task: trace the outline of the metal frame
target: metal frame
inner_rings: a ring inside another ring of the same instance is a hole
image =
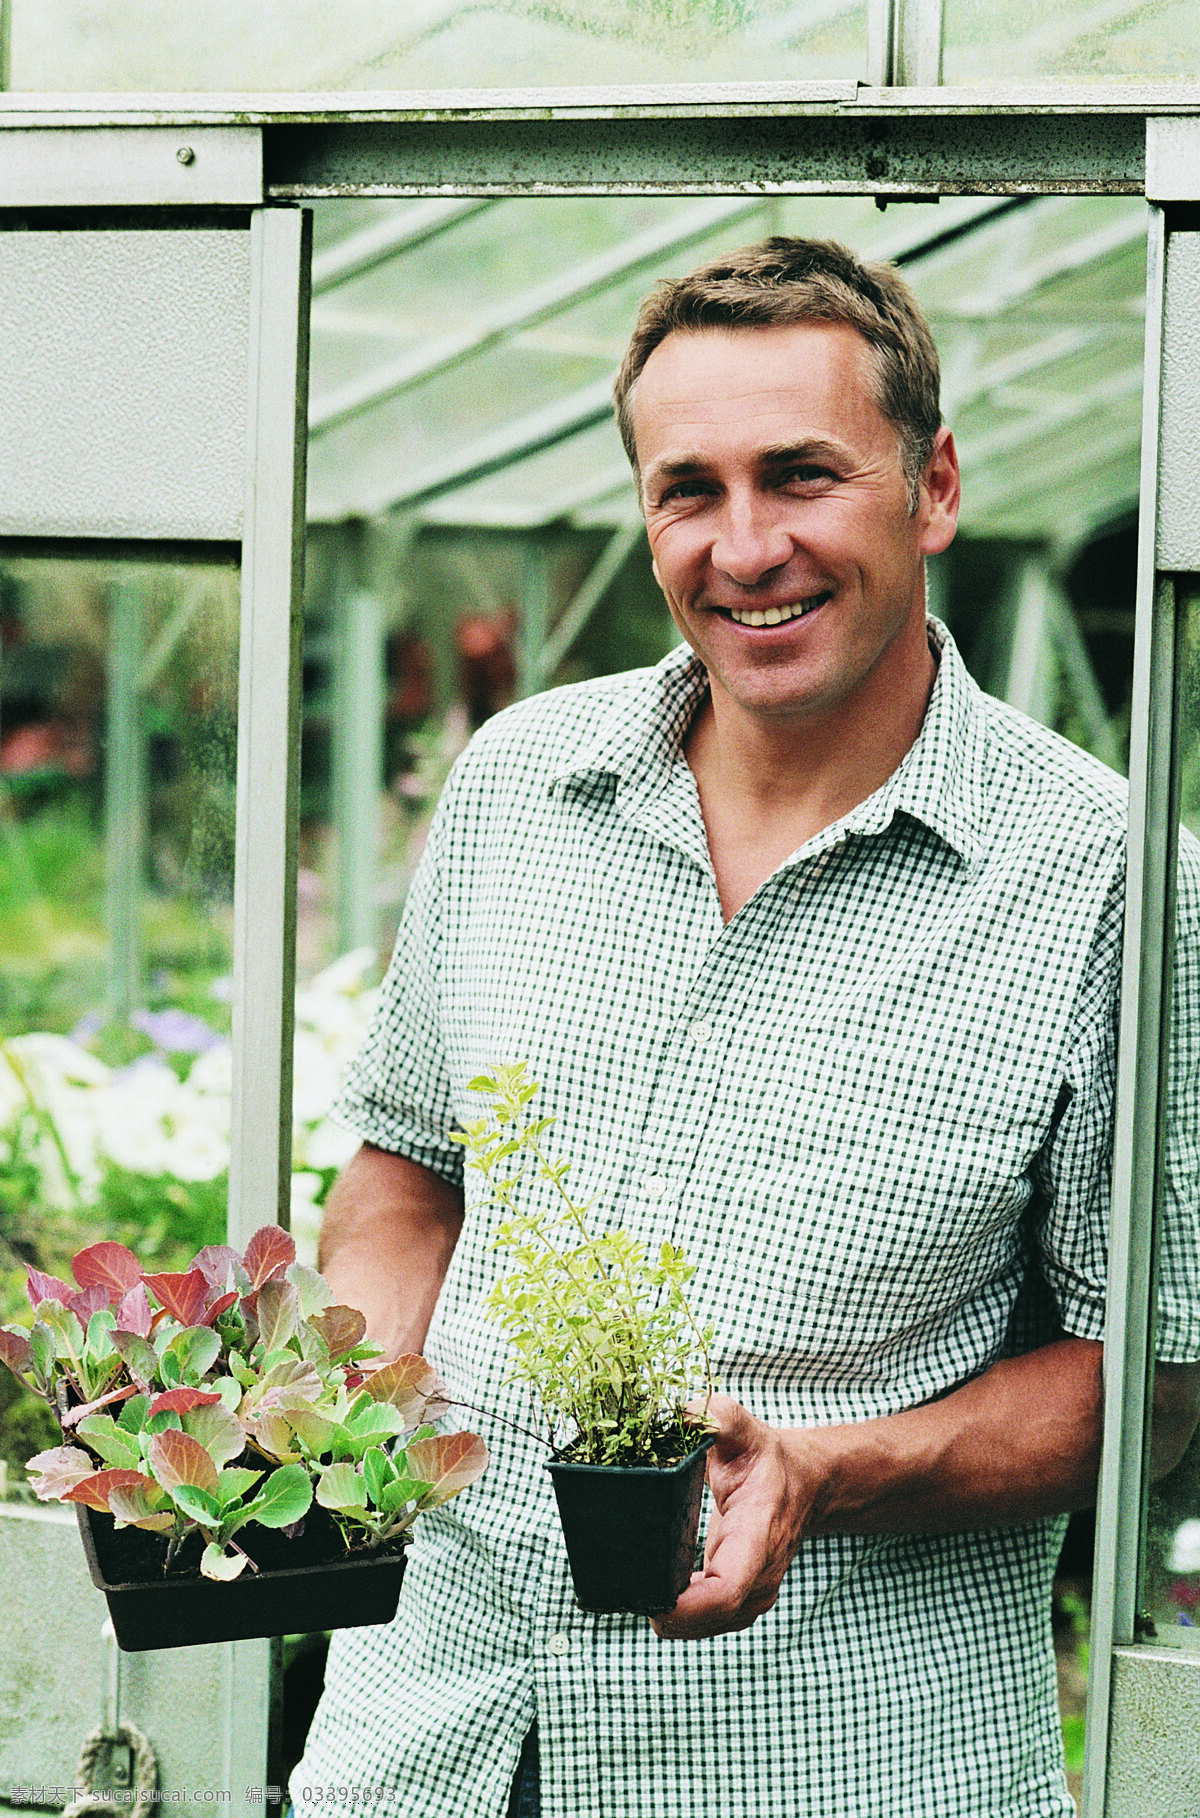
[[[291,1086],[294,997],[300,669],[302,606],[309,261],[311,217],[302,211],[267,209],[252,217],[247,489],[243,537],[234,922],[234,1014],[229,1236],[237,1247],[268,1219],[287,1225],[290,1206]]]
[[[745,84],[696,89],[596,90],[405,96],[99,102],[95,97],[0,98],[0,206],[229,205],[343,194],[485,197],[505,193],[817,193],[878,195],[1160,193],[1167,202],[1200,197],[1196,90],[1174,84],[1082,90],[891,90],[848,84]],[[295,759],[302,405],[306,365],[303,227],[288,210],[255,214],[252,385],[244,581],[236,924],[238,1017],[231,1228],[234,1241],[271,1212],[286,1220],[286,1126],[294,895]],[[1153,1248],[1150,1220],[1158,1161],[1166,979],[1170,958],[1176,674],[1175,589],[1155,547],[1161,330],[1167,293],[1164,218],[1155,210],[1147,336],[1141,580],[1138,605],[1130,845],[1110,1287],[1105,1462],[1100,1495],[1100,1555],[1116,1562],[1112,1582],[1097,1578],[1087,1814],[1102,1814],[1113,1648],[1136,1671],[1137,1510],[1144,1476]],[[246,1729],[231,1732],[230,1780],[243,1779],[265,1727],[265,1659],[232,1654],[230,1712]],[[550,440],[580,425],[581,395],[541,426]],[[506,458],[497,445],[476,455],[475,478]],[[427,476],[415,499],[446,489],[446,476]],[[922,3],[906,11],[910,34],[930,15]],[[180,157],[197,146],[222,149],[220,158]]]

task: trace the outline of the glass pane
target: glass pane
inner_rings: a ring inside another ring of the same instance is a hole
[[[1200,1142],[1200,1070],[1197,1066],[1197,1005],[1200,1001],[1200,962],[1194,929],[1185,937],[1181,918],[1177,922],[1172,1041],[1166,1112],[1166,1168],[1160,1265],[1158,1352],[1169,1358],[1196,1357],[1197,1250],[1200,1246],[1200,1207],[1197,1203],[1197,1147]],[[1161,1644],[1200,1650],[1200,1432],[1196,1433],[1177,1467],[1150,1486],[1142,1603]],[[1192,583],[1184,606],[1181,768],[1181,841],[1191,848],[1182,856],[1181,873],[1196,872],[1196,840],[1200,835],[1200,591]],[[1193,1329],[1190,1348],[1179,1335],[1189,1318]]]
[[[857,79],[866,73],[866,0],[558,0],[550,6],[539,0],[422,0],[402,8],[382,9],[375,0],[275,0],[267,9],[237,0],[211,0],[203,7],[162,6],[161,0],[11,0],[11,88],[22,90],[215,92],[542,86],[605,83],[828,79]]]
[[[72,1252],[88,1242],[112,1238],[128,1243],[149,1267],[178,1269],[201,1245],[224,1238],[228,1176],[230,976],[234,849],[239,585],[232,567],[76,563],[64,560],[0,564],[3,659],[0,737],[0,1324],[30,1315],[24,1286],[26,1263],[69,1280]],[[33,1451],[42,1404],[14,1397],[15,1379],[0,1369],[0,1455],[13,1471]]]
[[[1088,82],[1193,77],[1200,55],[1200,13],[1192,0],[1163,0],[1154,5],[1129,4],[1127,0],[1069,0],[1049,11],[1036,0],[945,0],[943,81],[950,84],[1004,81],[1065,81]]]

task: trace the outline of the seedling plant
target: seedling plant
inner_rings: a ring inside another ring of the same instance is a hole
[[[74,1256],[74,1285],[31,1268],[27,1273],[33,1325],[0,1327],[0,1360],[56,1410],[66,1443],[38,1454],[27,1467],[36,1493],[43,1500],[84,1504],[130,1526],[166,1535],[168,1569],[192,1533],[203,1538],[200,1572],[226,1581],[255,1566],[249,1527],[296,1532],[314,1503],[330,1514],[346,1548],[395,1548],[419,1513],[445,1502],[474,1480],[487,1464],[487,1448],[474,1433],[437,1434],[432,1423],[449,1407],[444,1387],[423,1357],[405,1356],[380,1365],[361,1312],[334,1304],[333,1292],[318,1273],[297,1262],[291,1236],[275,1226],[258,1230],[241,1256],[227,1245],[209,1245],[181,1272],[145,1273],[131,1250],[116,1242],[95,1243]]]
[[[470,1089],[488,1098],[488,1113],[450,1135],[467,1149],[467,1166],[483,1176],[488,1191],[479,1204],[502,1212],[492,1247],[507,1254],[512,1266],[491,1291],[487,1307],[506,1332],[516,1355],[511,1379],[526,1383],[541,1408],[550,1445],[557,1456],[592,1464],[654,1465],[679,1459],[695,1447],[705,1428],[686,1407],[695,1392],[713,1393],[710,1357],[712,1328],[699,1322],[684,1291],[695,1272],[681,1248],[665,1240],[652,1260],[645,1244],[622,1229],[593,1233],[586,1222],[591,1203],[578,1201],[566,1184],[571,1161],[550,1157],[542,1141],[556,1119],[528,1113],[539,1088],[519,1064],[498,1066],[470,1081]],[[560,1211],[558,1216],[521,1205],[521,1185],[531,1170],[552,1186]]]

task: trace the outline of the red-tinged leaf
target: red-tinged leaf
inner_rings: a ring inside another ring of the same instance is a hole
[[[143,1338],[148,1338],[152,1327],[152,1311],[144,1283],[140,1280],[124,1294],[117,1307],[117,1329],[134,1333]]]
[[[264,1352],[268,1354],[283,1348],[295,1330],[300,1317],[299,1293],[294,1286],[277,1278],[264,1283],[258,1295],[257,1315]]]
[[[23,1331],[0,1327],[0,1361],[15,1373],[19,1375],[31,1366],[33,1355],[33,1347],[27,1335]]]
[[[43,1500],[60,1500],[81,1481],[95,1474],[95,1460],[86,1452],[76,1446],[60,1446],[40,1453],[28,1461],[26,1469],[36,1495]]]
[[[404,1354],[366,1374],[362,1386],[373,1399],[390,1403],[402,1414],[407,1432],[426,1422],[438,1420],[450,1407],[448,1392],[434,1368],[419,1354]]]
[[[202,1324],[210,1287],[202,1273],[195,1268],[182,1273],[162,1273],[142,1276],[142,1280],[168,1314],[185,1326]]]
[[[198,1407],[212,1405],[220,1402],[221,1398],[218,1394],[186,1386],[172,1389],[156,1396],[151,1403],[148,1412],[148,1418],[167,1410],[183,1415]]]
[[[242,1454],[246,1445],[246,1433],[235,1415],[218,1398],[213,1406],[197,1406],[182,1416],[184,1431],[197,1439],[220,1469]]]
[[[26,1289],[31,1305],[36,1309],[45,1300],[57,1301],[65,1306],[70,1306],[74,1298],[74,1290],[66,1283],[60,1279],[27,1265],[27,1276]]]
[[[116,1488],[126,1489],[139,1488],[149,1491],[157,1487],[151,1479],[138,1471],[125,1468],[114,1468],[96,1473],[79,1481],[73,1488],[62,1493],[60,1500],[82,1503],[98,1511],[110,1512],[109,1495]]]
[[[224,1244],[215,1244],[204,1247],[192,1260],[190,1267],[201,1271],[211,1288],[223,1291],[231,1286],[235,1288],[248,1288],[249,1280],[240,1258],[234,1248]]]
[[[91,1317],[96,1312],[109,1309],[113,1305],[108,1292],[100,1283],[94,1283],[72,1295],[69,1305],[85,1330]]]
[[[244,1255],[244,1265],[254,1289],[258,1289],[269,1279],[282,1278],[290,1264],[295,1261],[295,1246],[290,1234],[277,1225],[268,1225],[261,1228],[252,1236]]]
[[[130,1249],[118,1242],[104,1241],[92,1245],[78,1252],[72,1262],[72,1269],[80,1290],[99,1285],[107,1291],[107,1305],[118,1301],[141,1280],[141,1264]]]
[[[237,1301],[238,1295],[236,1290],[231,1290],[222,1293],[205,1308],[202,1319],[199,1323],[209,1327],[213,1326],[220,1314]]]
[[[73,1427],[86,1416],[105,1407],[125,1400],[138,1392],[138,1386],[134,1384],[126,1384],[113,1389],[93,1401],[73,1406],[59,1416],[59,1424],[64,1430]]]
[[[366,1319],[358,1309],[337,1304],[311,1316],[308,1323],[320,1336],[328,1349],[330,1358],[334,1360],[353,1349],[366,1335]]]
[[[170,1510],[154,1510],[148,1491],[137,1486],[117,1486],[112,1487],[109,1492],[109,1510],[118,1523],[126,1524],[153,1531],[167,1531],[174,1525],[174,1512]]]
[[[431,1437],[412,1444],[405,1449],[406,1468],[410,1475],[434,1485],[432,1494],[422,1499],[422,1506],[430,1508],[448,1500],[477,1479],[489,1463],[489,1453],[481,1437],[468,1431]]]
[[[219,1493],[217,1466],[205,1447],[193,1436],[176,1429],[169,1429],[153,1437],[150,1446],[149,1461],[156,1478],[168,1491],[180,1484],[189,1484],[214,1495]]]

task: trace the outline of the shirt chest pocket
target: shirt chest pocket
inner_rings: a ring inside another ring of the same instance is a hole
[[[1042,1137],[1042,1103],[1020,1098],[1011,1070],[994,1092],[982,1089],[993,1056],[963,1050],[957,1058],[945,1048],[824,1030],[807,1039],[766,1050],[752,1076],[742,1067],[729,1097],[729,1113],[740,1127],[744,1157],[735,1198],[722,1218],[721,1250],[745,1275],[744,1300],[764,1323],[761,1338],[827,1351],[832,1324],[843,1328],[850,1303],[859,1342],[878,1347],[1011,1278],[1018,1259],[1020,1219],[1031,1193],[1028,1170]]]

